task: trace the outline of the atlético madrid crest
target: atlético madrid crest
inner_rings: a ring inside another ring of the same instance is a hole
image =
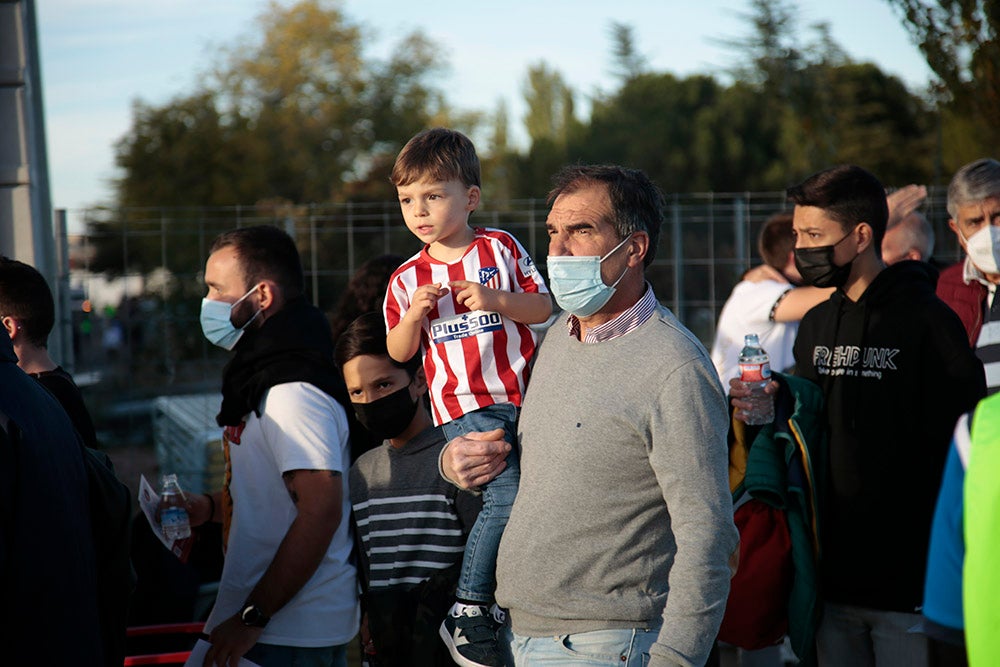
[[[479,268],[478,275],[480,284],[493,289],[499,289],[499,269],[496,267]]]

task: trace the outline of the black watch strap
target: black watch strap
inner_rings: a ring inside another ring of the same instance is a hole
[[[259,607],[252,603],[247,603],[241,610],[239,614],[241,620],[244,625],[250,627],[264,628],[271,618],[263,613]]]

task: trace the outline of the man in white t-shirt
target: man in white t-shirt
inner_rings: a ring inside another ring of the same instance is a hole
[[[192,526],[209,520],[222,521],[226,556],[217,599],[205,628],[212,645],[204,665],[230,665],[242,657],[266,667],[300,664],[346,667],[346,645],[358,631],[357,573],[350,559],[352,540],[349,523],[349,430],[346,388],[332,361],[332,344],[326,317],[304,299],[301,262],[292,238],[274,226],[235,229],[215,239],[203,274],[209,291],[202,303],[201,321],[204,334],[213,343],[236,353],[224,369],[222,407],[216,421],[225,428],[226,482],[222,493],[189,497]]]
[[[802,281],[794,262],[795,238],[792,231],[792,213],[787,211],[775,214],[765,222],[758,240],[758,251],[765,264],[752,270],[735,286],[720,315],[711,357],[723,387],[729,387],[729,380],[739,375],[738,360],[746,333],[756,333],[764,350],[768,352],[771,370],[785,371],[794,365],[792,350],[800,319],[811,308],[829,297],[833,290],[799,285]]]

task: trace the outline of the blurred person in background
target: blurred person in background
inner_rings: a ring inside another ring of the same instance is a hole
[[[12,343],[18,366],[34,378],[53,394],[68,414],[74,426],[88,447],[97,448],[98,444],[95,427],[78,388],[69,373],[52,359],[47,348],[47,342],[55,321],[55,309],[52,293],[44,277],[34,267],[16,260],[0,256],[0,320]]]
[[[390,279],[394,271],[401,265],[405,258],[397,255],[385,254],[367,260],[354,273],[341,296],[335,309],[329,314],[332,341],[335,346],[343,332],[355,319],[364,314],[375,311],[381,312]],[[366,452],[381,445],[382,439],[373,434],[370,430],[357,423],[353,412],[349,412],[348,417],[351,427],[351,459],[352,463]]]
[[[963,260],[943,270],[937,284],[937,295],[957,313],[965,327],[969,343],[985,366],[988,393],[993,394],[1000,388],[1000,301],[996,299],[997,287],[1000,282],[1000,162],[991,158],[983,158],[967,164],[960,168],[953,177],[948,189],[947,207],[950,218],[948,224],[966,255]]]
[[[359,316],[374,311],[381,311],[391,275],[406,259],[400,255],[384,254],[367,260],[355,271],[341,295],[336,306],[329,314],[332,339],[335,345],[343,331]]]
[[[894,191],[887,196],[889,215],[881,247],[883,261],[887,266],[903,260],[931,261],[935,243],[935,236],[933,228],[926,216],[918,210],[925,200],[927,195],[926,187],[912,184]]]
[[[738,361],[746,333],[757,333],[762,347],[768,352],[772,370],[784,372],[794,366],[792,348],[798,328],[798,322],[807,311],[833,294],[833,288],[818,288],[802,284],[802,278],[795,266],[794,257],[795,236],[792,231],[792,211],[784,211],[771,216],[763,225],[758,240],[758,252],[765,265],[751,270],[733,289],[720,314],[711,356],[723,387],[727,387],[730,379],[739,375]]]

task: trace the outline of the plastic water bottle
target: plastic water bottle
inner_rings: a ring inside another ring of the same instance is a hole
[[[770,380],[771,374],[768,353],[761,347],[757,333],[745,334],[743,349],[739,356],[740,380],[751,391],[750,395],[742,400],[751,404],[751,408],[740,412],[740,419],[750,425],[760,425],[772,422],[774,418],[774,397],[765,393],[764,389]]]
[[[168,474],[163,476],[160,500],[160,520],[164,535],[168,540],[173,541],[188,538],[191,534],[189,518],[186,508],[186,498],[178,482],[176,474]]]
[[[361,667],[380,667],[380,663],[373,641],[369,640],[362,648],[362,652]]]

